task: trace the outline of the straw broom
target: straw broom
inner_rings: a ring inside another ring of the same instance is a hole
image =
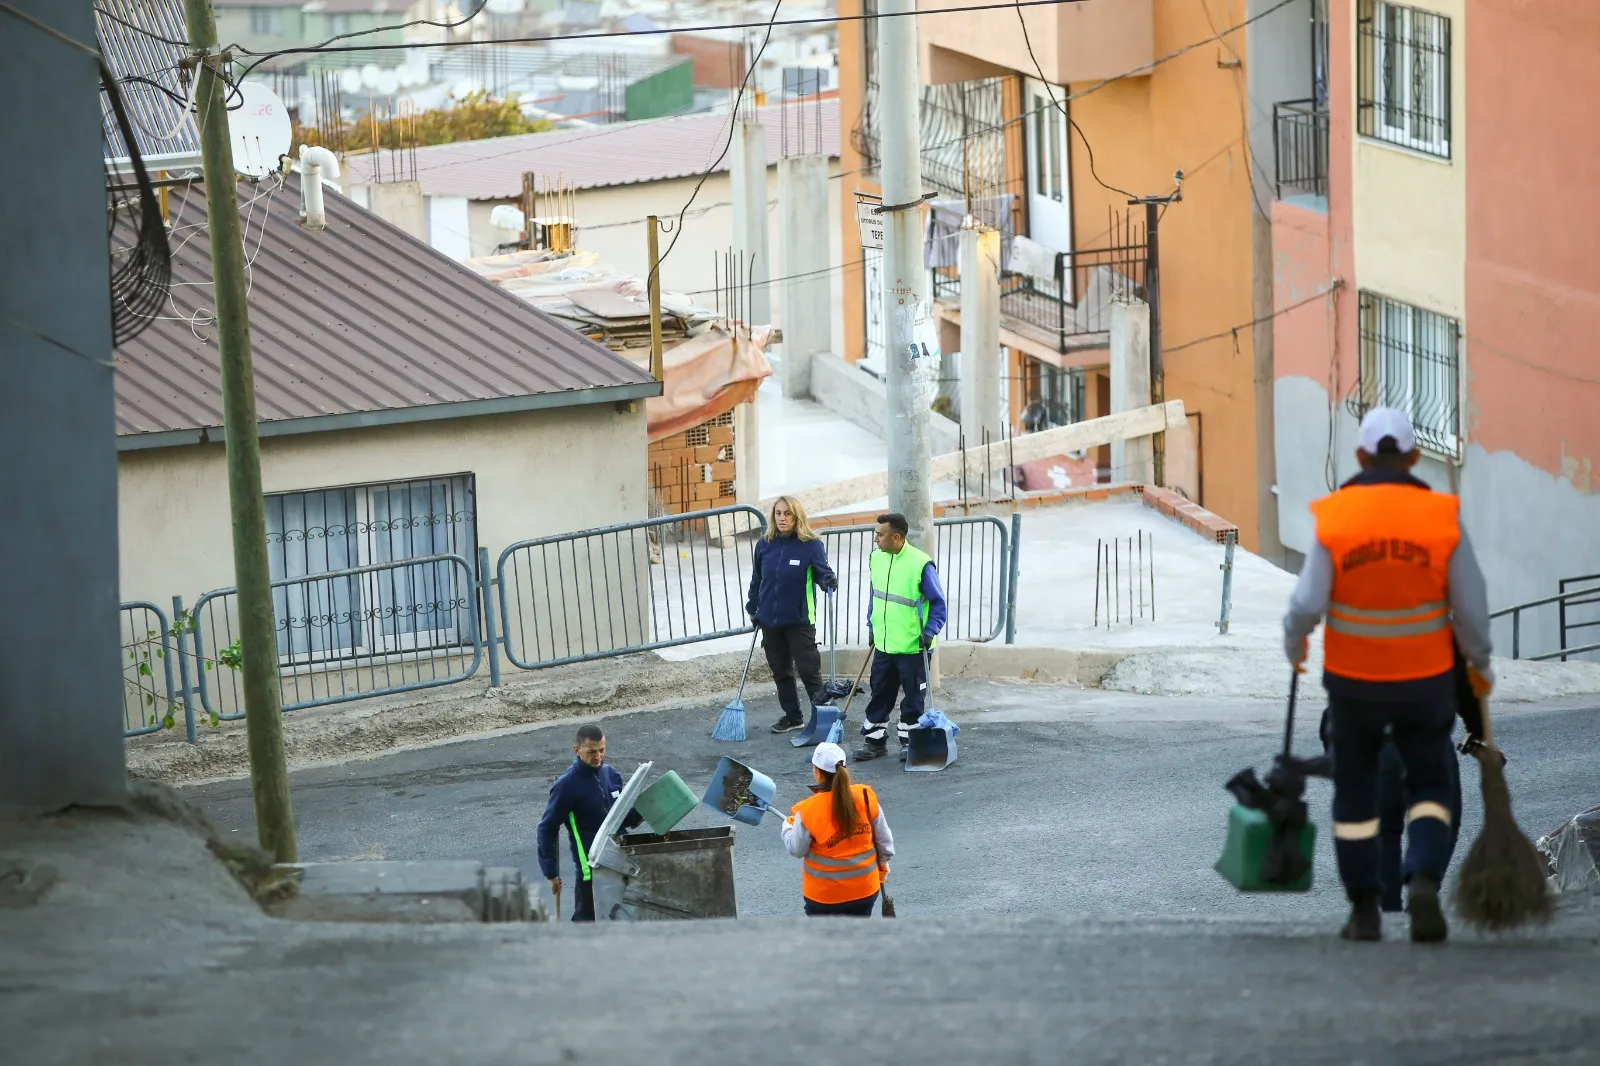
[[[1461,868],[1455,894],[1455,910],[1464,921],[1478,929],[1496,932],[1517,928],[1529,922],[1548,922],[1552,910],[1543,858],[1517,825],[1512,812],[1502,753],[1494,746],[1487,700],[1481,698],[1483,743],[1472,751],[1479,763],[1484,814],[1483,826]]]

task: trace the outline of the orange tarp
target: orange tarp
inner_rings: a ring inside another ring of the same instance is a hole
[[[705,422],[732,409],[735,405],[753,400],[761,381],[773,372],[763,351],[772,333],[771,326],[731,332],[720,326],[715,326],[696,336],[688,338],[664,352],[664,394],[647,400],[647,437],[652,442]]]

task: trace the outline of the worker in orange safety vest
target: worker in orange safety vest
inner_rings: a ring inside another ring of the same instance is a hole
[[[816,746],[811,759],[815,781],[813,795],[795,805],[780,829],[787,852],[803,862],[802,884],[805,914],[870,917],[894,852],[893,838],[875,792],[869,786],[852,784],[846,765],[846,753],[840,745],[826,742]]]
[[[1389,730],[1404,766],[1407,846],[1402,868],[1413,941],[1440,941],[1449,932],[1437,894],[1454,846],[1455,759],[1450,736],[1456,715],[1455,644],[1459,644],[1474,693],[1482,700],[1493,686],[1486,584],[1460,520],[1458,498],[1433,491],[1411,473],[1420,456],[1409,417],[1394,408],[1374,408],[1361,421],[1357,457],[1362,471],[1332,494],[1311,504],[1316,535],[1298,580],[1284,624],[1286,653],[1297,669],[1304,669],[1309,635],[1325,617],[1323,683],[1329,694],[1334,789],[1333,832],[1339,873],[1352,907],[1341,937],[1360,941],[1381,940],[1379,758]]]

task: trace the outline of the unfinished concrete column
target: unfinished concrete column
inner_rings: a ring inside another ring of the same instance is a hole
[[[752,118],[736,118],[732,142],[730,178],[733,207],[733,242],[737,269],[744,272],[735,279],[738,286],[748,286],[748,320],[751,325],[772,324],[769,276],[767,209],[767,151],[764,127]]]
[[[1112,303],[1109,337],[1111,382],[1111,414],[1150,406],[1150,377],[1149,306],[1139,301]],[[1111,442],[1111,475],[1113,482],[1129,482],[1153,484],[1154,472],[1152,438],[1146,437]]]
[[[959,260],[960,280],[960,345],[961,353],[960,420],[968,449],[1000,438],[1000,391],[1001,365],[999,332],[1000,318],[1000,233],[970,219],[960,234]]]
[[[829,245],[830,229],[828,159],[820,154],[786,157],[779,161],[780,265],[778,276],[782,278],[781,326],[783,335],[781,370],[782,393],[786,398],[809,398],[811,391],[811,364],[813,356],[830,351],[832,333],[831,310],[829,298]]]

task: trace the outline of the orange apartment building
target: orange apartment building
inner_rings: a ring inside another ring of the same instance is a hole
[[[1408,410],[1426,456],[1418,471],[1436,489],[1460,494],[1463,524],[1487,575],[1492,610],[1600,584],[1600,500],[1593,462],[1600,456],[1600,374],[1594,348],[1600,333],[1600,271],[1594,255],[1593,219],[1600,213],[1600,152],[1591,136],[1600,92],[1600,5],[1546,0],[1319,0],[1319,77],[1279,108],[1280,187],[1272,212],[1276,287],[1276,464],[1282,541],[1304,553],[1313,534],[1307,505],[1354,472],[1355,422],[1374,403]],[[1524,615],[1516,648],[1523,656],[1600,643],[1596,604],[1568,605],[1547,605]],[[1510,618],[1497,622],[1497,652],[1513,652]]]
[[[1128,206],[1129,197],[1172,194],[1175,171],[1183,171],[1182,199],[1159,211],[1159,313],[1165,397],[1184,401],[1200,446],[1200,503],[1240,525],[1244,544],[1272,556],[1278,551],[1273,486],[1271,322],[1271,283],[1272,101],[1310,53],[1310,0],[1296,0],[1227,33],[1271,5],[1248,0],[1091,0],[1025,9],[937,13],[960,0],[926,0],[919,15],[924,186],[957,218],[965,210],[1060,254],[1056,279],[1006,272],[1002,278],[1001,323],[1010,429],[1018,433],[1098,416],[1110,410],[1108,324],[1099,282],[1112,277],[1147,295],[1145,208]],[[881,359],[877,253],[862,250],[853,205],[858,196],[878,194],[874,22],[864,19],[839,24],[843,229],[845,359],[871,366]],[[934,270],[929,287],[946,352],[959,348],[959,277],[946,267]],[[840,0],[840,15],[875,12],[875,0]],[[1258,48],[1276,57],[1258,73],[1247,60]],[[936,204],[933,241],[942,239]]]

